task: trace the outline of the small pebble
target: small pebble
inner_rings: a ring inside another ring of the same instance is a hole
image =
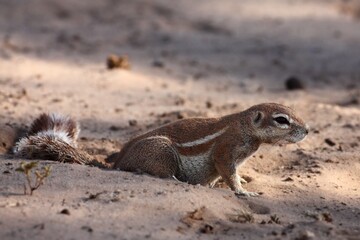
[[[108,56],[107,61],[107,68],[110,69],[114,69],[116,68],[129,70],[131,68],[130,63],[127,56],[118,56],[113,54],[113,55]]]
[[[129,125],[132,126],[136,126],[137,124],[137,120],[129,120]]]
[[[303,81],[298,78],[294,76],[292,76],[287,79],[286,78],[285,85],[286,89],[291,91],[292,90],[298,90],[305,89],[305,85],[304,85]]]
[[[64,209],[60,211],[60,214],[69,215],[70,215],[70,211],[68,209]]]
[[[152,64],[154,68],[155,67],[160,68],[164,68],[165,65],[162,61],[158,60],[154,60]]]
[[[210,101],[206,101],[206,108],[208,108],[208,109],[213,107],[213,103]]]
[[[337,144],[335,142],[328,138],[327,138],[323,141],[326,141],[324,142],[330,146],[334,146]]]

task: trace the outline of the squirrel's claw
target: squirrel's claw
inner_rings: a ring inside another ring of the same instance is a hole
[[[256,197],[260,195],[259,193],[255,192],[249,192],[245,190],[239,190],[235,192],[235,195],[238,197]]]
[[[248,183],[245,179],[240,177],[240,183],[243,184],[247,184]]]

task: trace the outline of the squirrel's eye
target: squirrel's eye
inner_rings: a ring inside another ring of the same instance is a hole
[[[277,123],[282,124],[290,125],[290,122],[284,117],[278,116],[280,117],[275,117],[274,119]]]

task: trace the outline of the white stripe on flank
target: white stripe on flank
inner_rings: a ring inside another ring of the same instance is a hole
[[[223,134],[227,129],[228,128],[225,128],[221,130],[220,131],[210,135],[204,137],[197,140],[191,142],[181,143],[177,143],[176,145],[180,147],[192,147],[194,146],[203,144],[212,140]]]

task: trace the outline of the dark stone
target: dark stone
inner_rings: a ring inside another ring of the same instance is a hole
[[[298,77],[292,76],[287,79],[286,78],[285,85],[286,89],[291,91],[292,90],[298,90],[305,89],[305,85],[302,80],[301,81]]]

